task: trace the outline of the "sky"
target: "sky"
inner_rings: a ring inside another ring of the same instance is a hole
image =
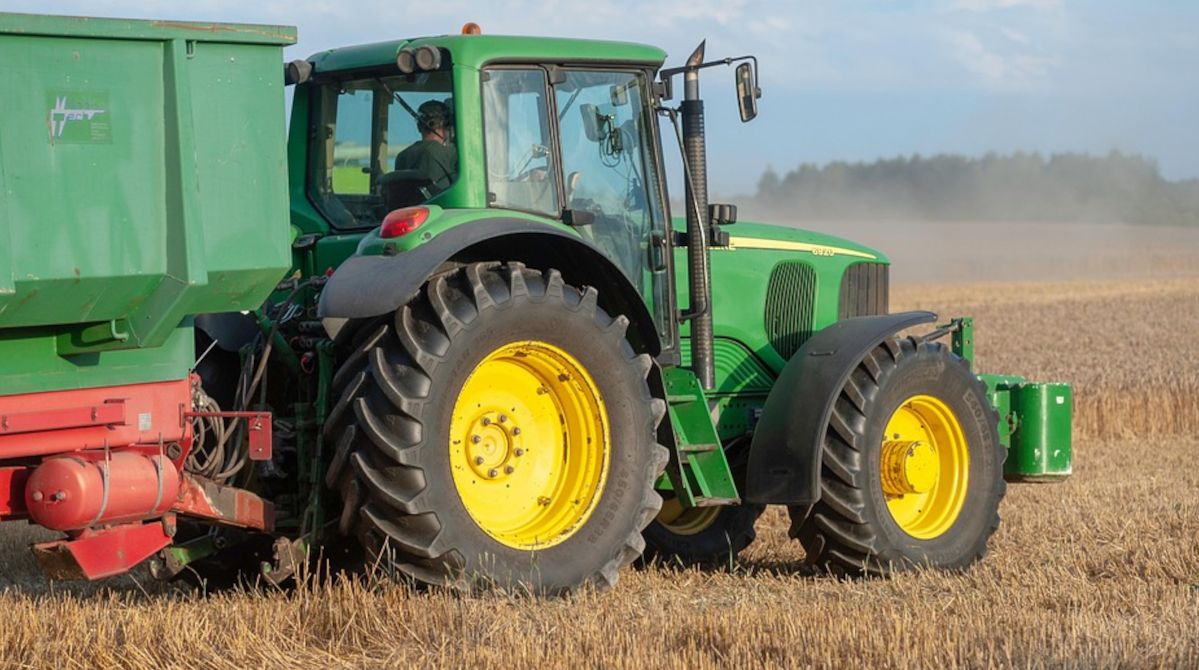
[[[657,0],[651,3],[634,0],[519,0],[408,2],[389,0],[190,0],[181,3],[120,0],[0,0],[0,11],[286,24],[299,27],[299,44],[284,53],[288,61],[335,46],[457,31],[465,21],[478,22],[486,33],[602,38],[654,43],[669,52],[668,64],[679,64],[701,39],[707,39],[708,58],[754,54],[760,59],[760,117],[746,125],[738,120],[731,68],[707,70],[700,86],[707,102],[710,170],[713,193],[750,193],[766,166],[783,173],[805,162],[866,161],[895,155],[1032,151],[1105,153],[1114,149],[1153,157],[1170,180],[1199,176],[1199,0]]]

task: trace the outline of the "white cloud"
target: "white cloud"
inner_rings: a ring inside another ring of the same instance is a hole
[[[979,75],[988,82],[997,83],[1004,79],[1006,67],[1003,59],[995,53],[988,51],[979,38],[973,33],[965,31],[951,31],[948,36],[950,41],[956,48],[958,60],[968,69]]]
[[[1026,89],[1044,85],[1049,82],[1056,59],[1023,51],[1003,51],[986,45],[976,33],[965,30],[948,30],[945,35],[947,40],[954,50],[958,62],[968,70],[978,76],[982,84],[991,88]],[[1022,41],[1014,38],[1018,44]]]

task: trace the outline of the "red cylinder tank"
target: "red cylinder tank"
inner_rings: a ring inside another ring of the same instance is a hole
[[[113,452],[107,460],[90,460],[74,456],[64,456],[47,459],[32,472],[25,487],[25,499],[31,521],[55,530],[74,530],[101,524],[122,522],[155,517],[168,511],[178,496],[180,487],[180,475],[171,462],[161,455],[146,456],[131,452]]]

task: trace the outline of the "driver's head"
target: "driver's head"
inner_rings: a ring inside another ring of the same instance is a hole
[[[433,134],[443,141],[448,140],[448,131],[451,126],[451,112],[449,106],[443,102],[435,100],[431,100],[419,105],[417,112],[417,126],[422,135],[427,137]]]

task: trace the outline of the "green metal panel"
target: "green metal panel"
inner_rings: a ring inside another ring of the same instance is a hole
[[[313,83],[294,86],[287,150],[291,222],[301,233],[320,234],[327,231],[328,225],[320,213],[316,210],[308,196],[308,156],[310,140],[309,124],[311,119],[309,106],[314,87]]]
[[[0,34],[35,35],[58,37],[71,36],[75,37],[155,41],[182,39],[205,42],[268,44],[283,46],[296,43],[296,31],[294,27],[273,25],[191,22],[160,20],[140,20],[8,13],[0,13]]]
[[[12,242],[7,204],[11,193],[5,174],[5,164],[2,158],[6,153],[3,133],[0,133],[0,301],[15,294],[15,284],[12,269]],[[0,313],[4,312],[3,303],[0,303]]]
[[[719,382],[711,395],[716,396],[727,394],[742,394],[749,393],[766,394],[773,385],[775,376],[757,356],[740,342],[724,337],[715,337],[714,341],[715,363]],[[690,340],[684,340],[681,344],[683,355],[689,359],[690,351]]]
[[[0,133],[0,339],[10,343],[42,336],[58,355],[88,355],[107,350],[162,346],[178,338],[179,326],[191,314],[256,308],[289,265],[281,47],[294,41],[294,29],[280,27],[111,20],[0,14],[0,88],[23,93],[6,97]],[[13,382],[24,367],[5,355],[0,360],[4,393],[47,387],[47,381]],[[78,379],[99,380],[109,376],[92,371]],[[162,370],[149,362],[145,370]]]
[[[951,334],[951,347],[955,354],[967,361],[972,369],[974,365],[974,322],[972,317],[959,317],[951,322],[959,327]]]
[[[714,332],[718,338],[727,338],[741,344],[775,376],[780,372],[787,361],[773,346],[766,324],[769,281],[773,268],[783,263],[805,263],[815,272],[815,283],[811,291],[814,301],[810,314],[812,332],[818,331],[837,321],[841,277],[850,265],[865,261],[888,263],[886,256],[872,249],[837,237],[788,227],[742,222],[726,228],[734,242],[730,248],[712,248],[711,260]],[[675,251],[677,292],[679,296],[687,296],[686,248]],[[728,381],[728,375],[738,370],[737,364],[723,363],[717,354],[717,390],[735,388],[737,383]],[[673,224],[677,231],[686,224],[677,218]],[[685,325],[682,330],[684,343],[689,330]],[[684,356],[683,365],[689,364],[689,356]]]
[[[171,331],[162,347],[97,352],[64,357],[57,351],[55,333],[46,329],[0,329],[0,395],[27,393],[143,383],[184,378],[195,361],[193,330],[188,323]]]
[[[1024,377],[1008,375],[997,375],[983,374],[978,376],[986,386],[989,400],[999,416],[998,423],[998,432],[1001,444],[1010,449],[1011,443],[1011,435],[1015,429],[1017,421],[1016,414],[1012,411],[1011,398],[1011,388],[1026,381]]]
[[[1072,413],[1072,391],[1069,385],[1058,383],[1024,383],[1011,386],[1011,404],[1017,419],[1005,468],[1005,477],[1020,481],[1050,481],[1064,478],[1072,473],[1071,417]]]

